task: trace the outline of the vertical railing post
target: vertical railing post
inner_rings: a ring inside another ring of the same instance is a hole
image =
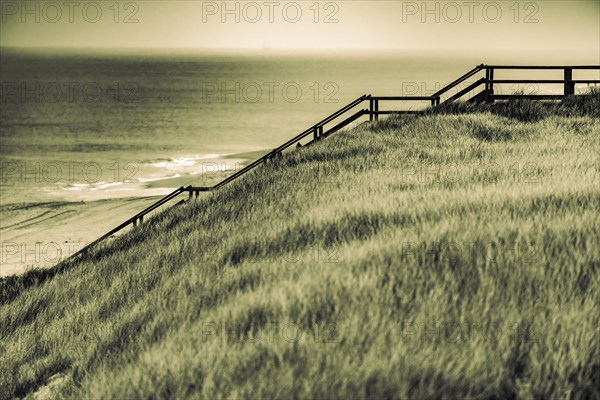
[[[374,108],[374,100],[370,98],[369,101],[369,121],[373,121],[374,117],[374,112],[373,114]]]
[[[379,107],[379,100],[377,99],[375,99],[374,102],[375,120],[377,121],[379,118],[379,113],[378,115]]]
[[[488,100],[490,103],[494,103],[494,89],[493,85],[494,79],[494,69],[493,67],[489,67],[489,79]]]
[[[314,141],[317,141],[318,137],[318,128],[316,125],[313,130],[313,137]]]
[[[566,96],[574,94],[574,85],[572,82],[572,68],[565,67],[564,72],[564,96]]]
[[[192,190],[188,190],[189,198],[190,200],[192,198],[193,194]]]
[[[485,71],[485,80],[484,97],[485,103],[489,103],[489,90],[490,72],[490,68],[486,66]]]

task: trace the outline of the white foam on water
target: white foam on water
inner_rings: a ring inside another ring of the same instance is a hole
[[[153,167],[171,169],[179,169],[196,165],[197,161],[212,159],[217,159],[223,156],[219,154],[206,154],[208,155],[169,159],[170,160],[156,162],[151,164]]]
[[[177,173],[175,174],[162,177],[152,178],[138,178],[137,180],[142,183],[146,183],[163,180],[170,179],[178,178],[182,176],[182,175]]]

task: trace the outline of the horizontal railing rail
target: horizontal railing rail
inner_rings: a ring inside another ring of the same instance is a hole
[[[315,139],[322,135],[324,125],[332,121],[357,105],[361,103],[369,96],[367,95],[363,95],[339,110],[286,142],[242,169],[238,171],[213,187],[216,189],[236,179],[254,168],[269,159],[291,146],[297,143],[311,134],[315,135]],[[320,134],[315,134],[315,131],[320,132]]]
[[[572,74],[573,70],[589,70],[596,69],[600,71],[600,65],[558,66],[511,66],[487,65],[481,64],[445,86],[430,96],[379,96],[363,95],[328,116],[223,180],[212,186],[182,186],[160,199],[121,224],[87,245],[76,253],[71,255],[68,259],[87,253],[93,246],[117,233],[128,226],[143,222],[144,216],[165,205],[183,193],[188,193],[189,198],[198,197],[200,192],[210,192],[216,190],[240,177],[262,164],[279,156],[282,152],[295,144],[301,145],[301,141],[312,135],[312,139],[304,145],[310,145],[342,129],[363,116],[368,115],[370,121],[377,120],[380,115],[419,113],[424,110],[379,110],[380,102],[393,101],[430,101],[432,107],[441,104],[440,100],[442,95],[461,84],[478,73],[485,70],[485,76],[475,81],[448,98],[443,102],[454,102],[482,85],[486,86],[483,91],[470,98],[470,102],[474,100],[489,102],[514,98],[524,98],[542,100],[558,100],[575,93],[574,88],[576,84],[600,84],[600,80],[594,79],[573,79]],[[493,84],[515,84],[513,83],[532,84],[564,84],[563,94],[494,94]],[[563,79],[494,79],[494,70],[564,70]],[[325,126],[365,102],[369,102],[369,109],[360,109],[332,127],[326,130]]]
[[[559,100],[565,97],[559,94],[517,94],[519,95],[511,94],[496,94],[492,96],[494,100],[508,100],[516,98],[522,99],[539,100]]]
[[[431,96],[371,96],[371,99],[375,100],[388,101],[420,101],[427,100],[427,101],[431,100]]]
[[[369,109],[362,109],[336,125],[325,132],[317,139],[310,142],[307,144],[311,144],[316,142],[316,140],[320,140],[338,131],[356,120],[364,115],[369,113]]]
[[[484,93],[486,102],[492,102],[495,100],[504,100],[514,98],[518,98],[544,100],[558,100],[565,96],[575,95],[575,84],[600,84],[600,79],[573,79],[573,70],[600,70],[600,66],[590,65],[562,66],[517,66],[495,65],[485,65],[486,75],[486,87]],[[563,94],[526,94],[496,95],[494,92],[494,84],[563,84]],[[497,70],[563,70],[563,79],[494,79],[494,72]]]
[[[132,224],[137,225],[138,221],[142,222],[145,215],[159,207],[165,204],[176,197],[182,193],[186,191],[187,188],[183,187],[179,187],[179,188],[159,200],[138,213],[132,217],[111,230],[92,242],[85,246],[77,252],[71,256],[80,255],[85,253],[95,245],[100,242]]]
[[[321,135],[317,135],[313,141],[317,140],[323,133],[323,126],[328,123],[334,120],[367,99],[371,95],[363,95],[319,122],[265,155],[256,160],[212,187],[195,187],[193,186],[181,187],[172,192],[146,208],[100,237],[87,245],[74,254],[69,257],[70,259],[84,254],[97,244],[129,226],[141,223],[146,215],[172,200],[184,192],[188,192],[190,198],[194,196],[198,197],[200,192],[207,192],[215,190],[245,174],[259,165],[265,162],[289,147],[307,137],[317,129],[320,130]],[[330,134],[342,128],[366,113],[369,110],[362,110],[330,129],[326,134]]]
[[[516,70],[521,69],[539,70],[550,69],[556,70],[573,69],[581,69],[579,70],[588,69],[599,69],[600,66],[596,65],[588,65],[566,66],[539,66],[541,65],[533,66],[517,66],[495,65],[483,65],[481,66],[496,69],[512,69]]]
[[[452,101],[456,100],[461,97],[485,83],[485,78],[480,78],[480,79],[463,89],[454,95],[448,98],[446,101]]]
[[[485,67],[481,64],[465,74],[454,81],[448,84],[444,87],[433,94],[431,97],[435,99],[436,103],[439,104],[439,100],[442,94],[455,87],[466,80],[479,72]]]

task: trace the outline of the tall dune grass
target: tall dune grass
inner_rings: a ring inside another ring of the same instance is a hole
[[[599,398],[600,346],[597,330],[599,323],[600,212],[598,92],[556,105],[527,102],[472,106],[458,103],[423,115],[392,118],[362,125],[286,155],[213,194],[161,214],[127,234],[94,250],[86,259],[48,271],[36,271],[0,282],[3,303],[0,307],[0,398],[26,397],[46,386],[50,398],[556,398]]]

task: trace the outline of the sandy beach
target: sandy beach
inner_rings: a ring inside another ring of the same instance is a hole
[[[111,187],[104,189],[82,187],[81,190],[64,192],[61,197],[48,197],[49,201],[0,204],[0,230],[1,240],[0,277],[15,274],[21,274],[29,269],[50,267],[72,254],[180,186],[194,185],[199,186],[211,186],[240,169],[249,162],[263,155],[267,151],[260,151],[240,154],[225,155],[201,164],[197,171],[170,178],[138,182],[127,186],[127,188]],[[175,204],[187,196],[182,195],[153,212],[151,215]],[[118,234],[127,231],[128,227]]]
[[[152,197],[100,200],[85,202],[55,202],[32,204],[11,205],[0,208],[2,223],[0,230],[2,237],[2,248],[0,270],[0,276],[23,273],[28,269],[48,267],[69,256],[155,201],[160,197]]]

